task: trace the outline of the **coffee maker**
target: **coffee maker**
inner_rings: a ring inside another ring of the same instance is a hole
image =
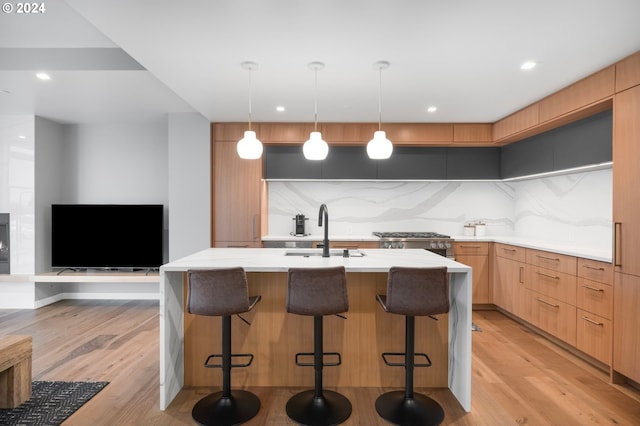
[[[306,224],[305,221],[309,219],[307,218],[306,218],[304,214],[295,214],[297,215],[293,218],[294,222],[294,229],[292,233],[293,235],[298,236],[306,236],[305,228]]]

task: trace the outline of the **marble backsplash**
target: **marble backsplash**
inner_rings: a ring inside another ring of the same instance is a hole
[[[293,215],[300,213],[308,217],[307,232],[321,235],[322,229],[317,226],[318,209],[323,202],[329,207],[330,235],[369,235],[374,231],[432,231],[456,236],[463,235],[463,226],[470,222],[481,221],[487,224],[486,236],[510,236],[596,248],[611,246],[612,230],[612,168],[601,170],[519,181],[504,182],[460,181],[425,182],[405,181],[401,182],[353,181],[272,181],[268,183],[269,221],[269,235],[288,235],[293,229]]]

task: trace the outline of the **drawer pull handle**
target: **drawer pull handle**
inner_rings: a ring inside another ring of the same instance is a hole
[[[554,258],[541,255],[536,255],[537,257],[545,260],[549,260],[559,262],[560,260],[560,258]]]
[[[549,306],[551,306],[555,308],[559,308],[561,306],[556,304],[551,303],[539,298],[536,298],[536,300],[540,302]]]
[[[558,280],[561,278],[557,276],[553,276],[545,273],[539,272],[537,272],[537,274],[542,276]]]
[[[582,319],[588,322],[601,327],[605,325],[604,324],[600,322],[595,321],[585,316],[583,316]]]
[[[516,252],[516,249],[503,248],[504,251],[515,252]]]
[[[481,246],[477,245],[460,245],[460,247],[465,248],[481,248]]]
[[[598,288],[593,287],[585,284],[583,284],[582,287],[586,289],[598,292],[604,292],[604,289]]]
[[[603,267],[593,267],[589,265],[583,265],[584,268],[594,270],[601,271],[605,271],[605,268]]]

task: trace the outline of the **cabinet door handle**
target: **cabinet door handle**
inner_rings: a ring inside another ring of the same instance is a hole
[[[603,267],[595,267],[588,265],[584,264],[586,265],[583,265],[584,268],[594,270],[600,271],[604,271],[606,269]]]
[[[521,266],[519,269],[519,281],[522,285],[524,282],[524,277],[523,279],[524,271],[524,267]]]
[[[622,267],[620,256],[621,258],[621,232],[622,222],[614,222],[614,231],[613,258],[615,267]]]
[[[516,252],[516,249],[504,248],[503,247],[503,251],[514,252]]]
[[[467,248],[479,248],[482,246],[476,245],[460,245],[460,247]]]
[[[536,298],[536,300],[542,303],[555,308],[559,308],[561,306],[556,304],[551,303],[539,298]]]
[[[582,316],[582,319],[590,323],[601,327],[605,325],[604,324],[600,322],[595,321],[585,316]]]
[[[593,287],[586,284],[583,284],[582,287],[589,290],[599,292],[604,292],[604,289],[598,288]]]
[[[259,214],[258,216],[257,214],[253,216],[253,220],[252,227],[253,239],[254,241],[258,239],[257,232],[258,226],[258,222]]]
[[[227,245],[228,248],[247,248],[250,246],[245,244],[246,245]]]
[[[561,277],[555,276],[554,276],[544,273],[538,271],[537,274],[542,276],[557,280],[561,279],[559,278]]]
[[[549,260],[558,262],[561,260],[558,258],[554,258],[541,255],[536,255],[537,257],[545,260]]]

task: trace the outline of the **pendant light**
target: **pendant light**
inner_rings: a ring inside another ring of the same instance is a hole
[[[241,63],[242,68],[249,71],[249,99],[248,130],[244,131],[244,136],[237,144],[237,152],[241,159],[257,159],[261,157],[263,150],[263,144],[257,139],[255,131],[251,131],[251,118],[252,108],[251,95],[252,71],[258,68],[258,64],[250,61],[246,61]]]
[[[311,160],[323,160],[327,157],[329,148],[327,142],[322,139],[321,132],[317,131],[317,72],[325,67],[323,62],[311,62],[307,66],[315,72],[315,105],[314,110],[315,118],[314,131],[310,133],[310,138],[303,144],[303,153],[306,159]]]
[[[391,156],[393,149],[393,145],[390,140],[386,138],[386,133],[381,130],[382,102],[381,101],[382,74],[382,70],[389,67],[390,63],[386,61],[381,61],[374,63],[373,68],[379,70],[379,129],[375,132],[372,140],[367,143],[367,153],[370,159],[387,159]]]

